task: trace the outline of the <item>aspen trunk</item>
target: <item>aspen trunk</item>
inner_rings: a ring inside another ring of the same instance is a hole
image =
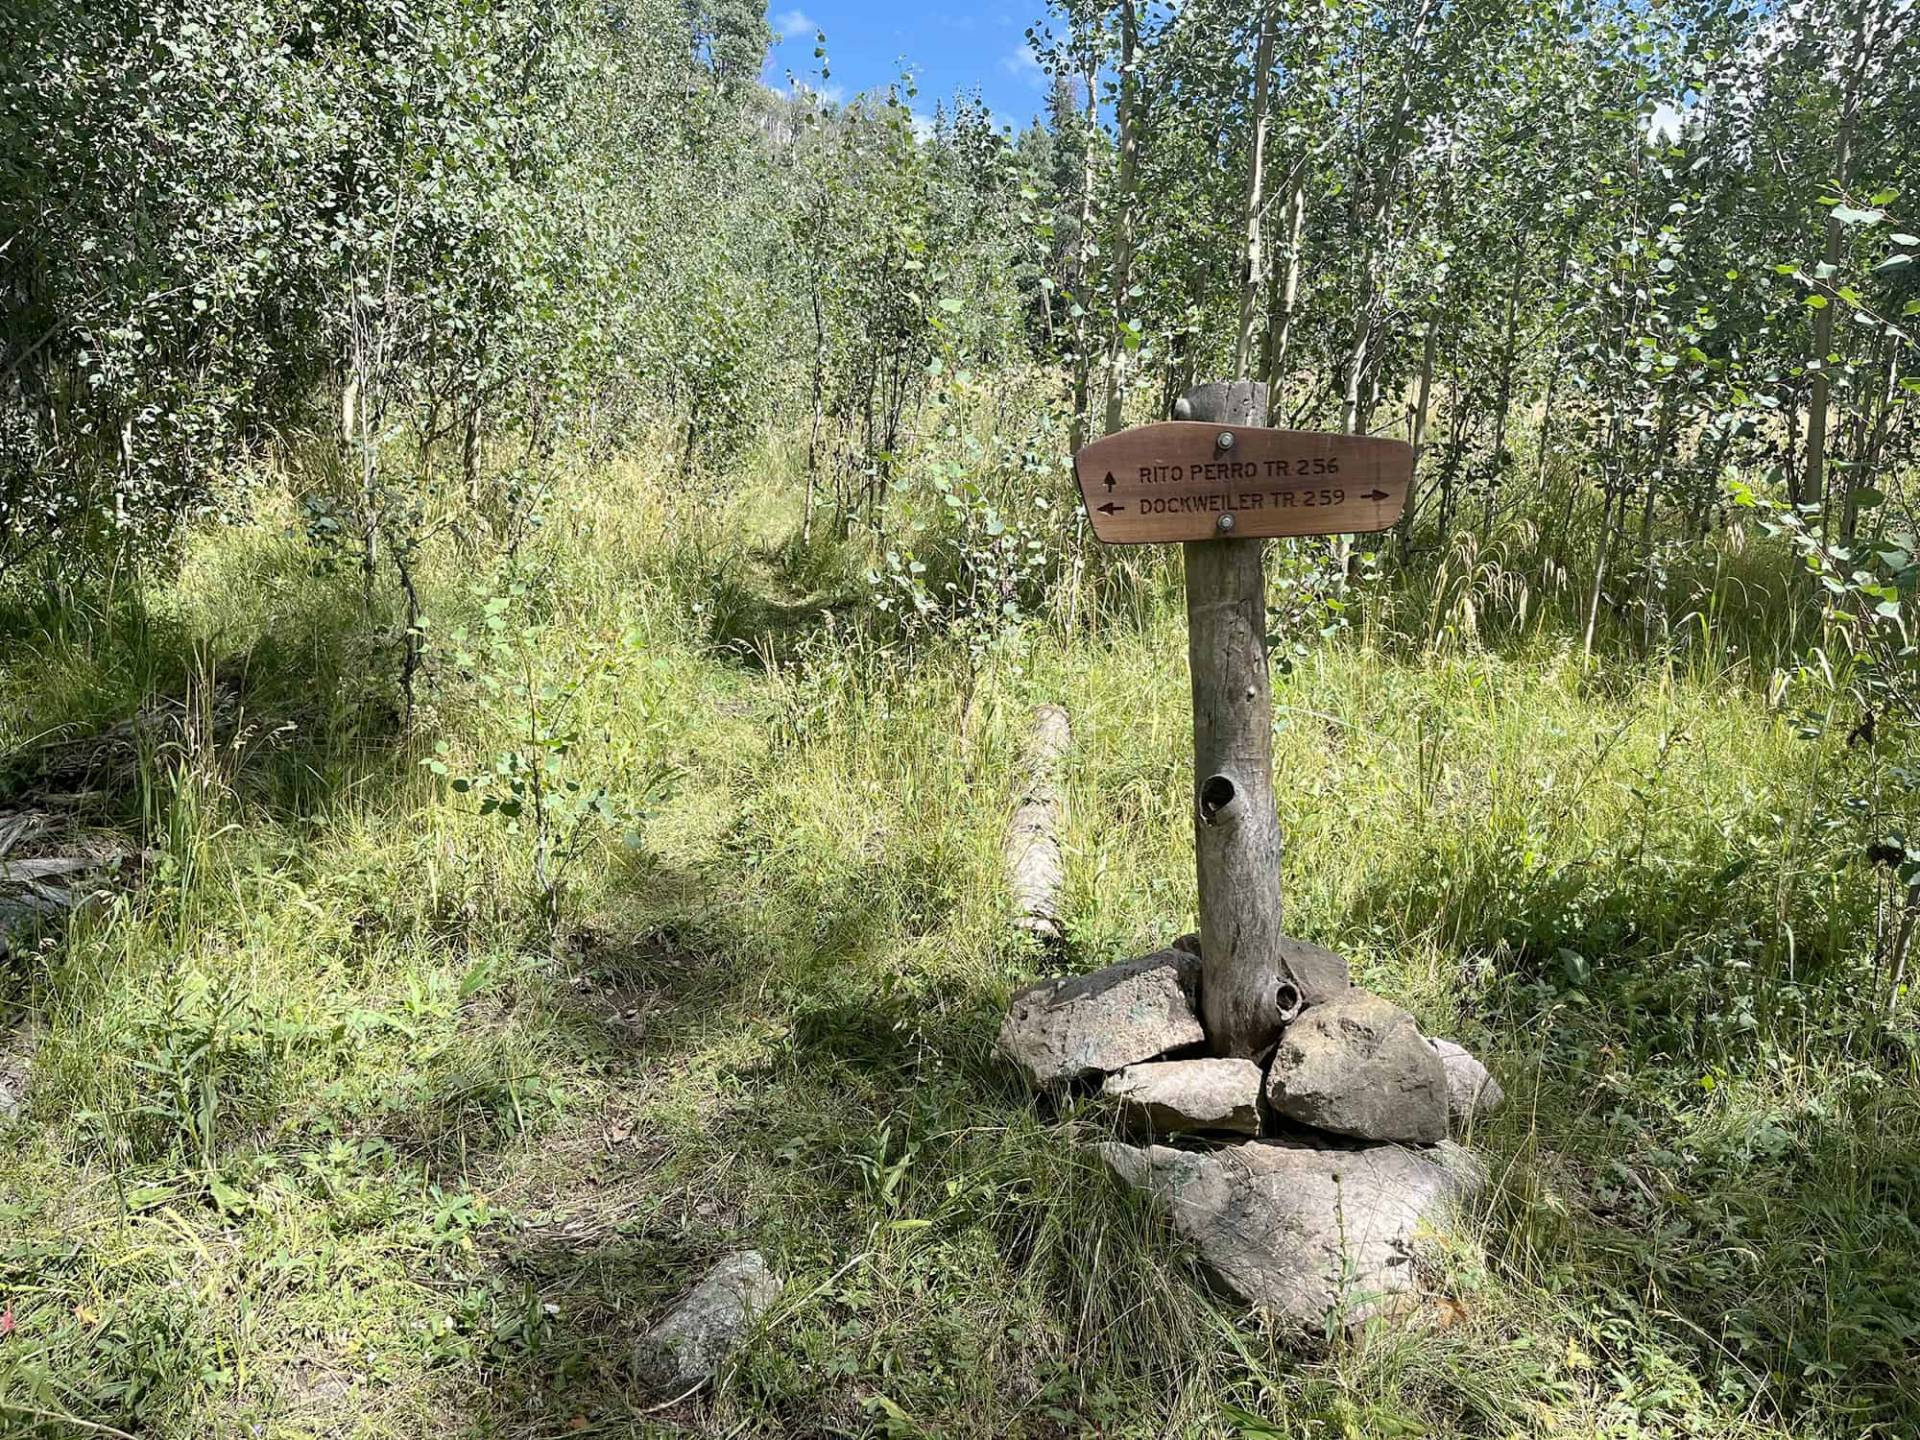
[[[809,432],[806,485],[803,514],[802,545],[810,545],[817,488],[819,439],[824,415],[824,375],[827,352],[819,278],[819,267],[817,259],[810,276],[810,291],[815,335],[814,358],[811,379],[812,420]]]
[[[1604,588],[1606,573],[1613,541],[1615,487],[1610,477],[1607,482],[1603,499],[1602,528],[1589,595],[1583,640],[1583,661],[1590,660],[1597,629],[1597,616]],[[1620,501],[1624,521],[1625,495],[1623,486]]]
[[[1805,462],[1796,503],[1811,504],[1824,499],[1828,421],[1831,387],[1827,361],[1833,342],[1833,305],[1815,310],[1809,359],[1812,369]],[[1848,181],[1851,148],[1859,101],[1859,87],[1868,46],[1867,5],[1853,7],[1851,30],[1853,45],[1845,76],[1834,158],[1834,179],[1843,188]],[[1828,277],[1833,275],[1843,252],[1843,228],[1830,209],[1826,222],[1824,257]]]
[[[1253,335],[1258,295],[1263,278],[1262,230],[1264,190],[1265,151],[1269,125],[1270,85],[1273,39],[1268,8],[1263,5],[1257,15],[1259,34],[1256,44],[1251,147],[1243,216],[1245,243],[1233,372],[1236,379],[1246,379],[1251,373]]]
[[[1348,354],[1340,429],[1348,433],[1360,433],[1362,428],[1361,399],[1364,388],[1364,371],[1367,363],[1375,287],[1371,255],[1363,256],[1360,278],[1360,297],[1355,313],[1355,330]]]
[[[1059,705],[1042,705],[1034,711],[1024,761],[1024,783],[1003,841],[1003,856],[1009,872],[1016,926],[1046,943],[1057,943],[1065,937],[1059,902],[1065,872],[1058,836],[1064,806],[1059,771],[1072,742],[1068,713]]]
[[[1266,339],[1267,359],[1264,366],[1272,411],[1285,414],[1285,372],[1299,285],[1302,238],[1306,208],[1304,186],[1305,163],[1303,159],[1295,166],[1288,204],[1288,244],[1285,270],[1281,283],[1275,290],[1274,314],[1270,318]]]
[[[1134,241],[1138,148],[1136,129],[1137,83],[1135,64],[1137,45],[1137,18],[1134,0],[1121,0],[1121,63],[1117,115],[1119,162],[1117,182],[1117,198],[1110,287],[1112,315],[1107,353],[1104,434],[1121,429],[1123,400],[1120,372],[1124,359],[1122,324],[1130,287]]]
[[[1097,100],[1097,70],[1090,67],[1083,75],[1086,87],[1085,138],[1082,157],[1082,186],[1079,216],[1078,252],[1072,296],[1081,313],[1074,325],[1075,364],[1070,450],[1075,453],[1085,445],[1089,420],[1091,359],[1088,321],[1092,308],[1088,291],[1092,266],[1093,192],[1099,131]]]
[[[1429,414],[1433,376],[1437,353],[1437,320],[1429,320],[1424,338],[1422,361],[1415,406],[1410,427],[1410,439],[1414,452],[1414,479],[1409,488],[1407,503],[1397,526],[1397,538],[1403,562],[1407,558],[1419,495],[1419,466]]]
[[[1496,416],[1494,430],[1494,458],[1496,465],[1505,443],[1511,408],[1513,370],[1517,359],[1518,299],[1524,276],[1525,233],[1516,236],[1512,271],[1507,298],[1500,378],[1496,402]]]
[[[1377,321],[1376,310],[1381,288],[1376,270],[1375,244],[1385,236],[1393,208],[1395,176],[1406,151],[1400,135],[1407,130],[1412,117],[1414,82],[1424,55],[1430,24],[1440,0],[1423,0],[1408,38],[1399,93],[1392,110],[1396,120],[1388,132],[1391,139],[1385,151],[1371,166],[1373,203],[1356,208],[1356,219],[1362,220],[1365,239],[1360,256],[1354,335],[1349,349],[1341,428],[1349,433],[1363,433],[1367,419],[1362,407],[1371,335]]]

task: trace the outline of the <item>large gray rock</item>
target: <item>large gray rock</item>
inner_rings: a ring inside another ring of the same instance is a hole
[[[1169,1216],[1177,1233],[1194,1243],[1210,1272],[1231,1293],[1284,1323],[1317,1328],[1330,1317],[1349,1325],[1388,1311],[1414,1286],[1414,1259],[1422,1235],[1446,1229],[1455,1201],[1476,1189],[1481,1179],[1469,1156],[1451,1143],[1423,1152],[1386,1144],[1356,1148],[1320,1148],[1270,1141],[1254,1141],[1206,1152],[1108,1142],[1095,1148],[1125,1182],[1148,1193]]]
[[[1461,1045],[1450,1040],[1430,1038],[1428,1043],[1441,1060],[1446,1078],[1450,1122],[1456,1132],[1465,1130],[1474,1119],[1497,1110],[1505,1101],[1504,1091],[1482,1063]]]
[[[1276,1000],[1283,1021],[1292,1019],[1301,1009],[1337,998],[1351,990],[1352,986],[1349,964],[1342,956],[1323,947],[1291,937],[1281,936],[1276,967],[1285,988]],[[1203,955],[1201,937],[1196,933],[1187,933],[1173,940],[1173,948],[1197,956]]]
[[[1438,1142],[1448,1135],[1448,1091],[1445,1067],[1406,1011],[1364,991],[1354,990],[1345,996],[1307,1009],[1283,1033],[1269,1067],[1266,1092],[1269,1107],[1282,1117],[1339,1134],[1374,1140]]]
[[[1347,996],[1353,989],[1349,964],[1342,956],[1321,946],[1284,935],[1279,942],[1279,970],[1283,976],[1289,977],[1296,993],[1294,1006],[1282,1003],[1282,1012],[1295,1012]]]
[[[637,1359],[642,1379],[658,1389],[688,1390],[710,1381],[758,1317],[778,1298],[783,1287],[759,1252],[750,1250],[726,1256],[708,1271],[691,1293],[665,1316],[642,1341]]]
[[[1000,1052],[1018,1066],[1037,1090],[1100,1077],[1205,1040],[1195,1009],[1200,961],[1191,954],[1169,948],[1082,976],[1048,979],[1016,994],[997,1039]]]
[[[1257,1135],[1260,1129],[1259,1100],[1262,1078],[1258,1065],[1243,1059],[1196,1058],[1135,1064],[1107,1078],[1102,1094],[1120,1105],[1122,1122],[1133,1132],[1160,1135],[1197,1131],[1217,1131]]]

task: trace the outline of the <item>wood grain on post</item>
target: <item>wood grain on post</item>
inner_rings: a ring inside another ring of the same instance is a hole
[[[1273,791],[1271,702],[1269,686],[1262,542],[1257,539],[1225,538],[1187,542],[1184,548],[1195,746],[1194,819],[1202,953],[1201,1007],[1212,1050],[1223,1056],[1256,1057],[1270,1047],[1299,1000],[1284,969],[1280,882],[1281,839]],[[1267,387],[1255,381],[1199,386],[1176,402],[1175,418],[1223,424],[1265,425]]]

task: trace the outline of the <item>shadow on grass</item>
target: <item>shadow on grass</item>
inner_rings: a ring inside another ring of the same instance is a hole
[[[862,560],[854,542],[818,534],[804,546],[795,535],[788,543],[714,557],[701,556],[668,572],[671,582],[687,590],[686,575],[696,577],[686,600],[703,621],[714,653],[755,670],[798,660],[819,635],[871,622],[875,616],[870,589],[859,580]]]
[[[313,813],[351,786],[399,778],[394,758],[404,743],[397,648],[382,617],[366,615],[356,586],[283,549],[255,555],[252,571],[227,583],[264,589],[287,577],[317,591],[297,612],[242,633],[224,635],[197,628],[178,614],[154,612],[136,587],[95,599],[65,595],[16,596],[0,610],[0,637],[20,640],[0,687],[13,692],[15,745],[0,755],[0,806],[61,805],[108,824],[151,824],[181,770],[197,768],[220,777],[243,800],[282,820]]]
[[[566,1068],[593,1072],[598,1105],[579,1109],[533,1145],[505,1148],[491,1169],[468,1154],[474,1182],[532,1221],[486,1247],[487,1320],[476,1325],[475,1384],[460,1386],[472,1433],[525,1436],[563,1433],[576,1415],[613,1433],[660,1422],[695,1432],[748,1404],[760,1422],[812,1434],[872,1428],[861,1398],[877,1382],[911,1408],[978,1383],[942,1373],[984,1338],[946,1310],[960,1286],[967,1306],[1042,1306],[1069,1266],[1073,1241],[1053,1224],[1063,1191],[1079,1191],[1120,1226],[1141,1223],[1126,1206],[1107,1207],[1105,1182],[1043,1130],[1017,1084],[989,1059],[998,999],[963,983],[915,994],[887,987],[882,934],[837,932],[830,948],[741,929],[711,899],[727,880],[652,869],[646,875],[653,921],[588,937],[545,991]],[[790,1284],[772,1337],[723,1396],[680,1399],[647,1390],[634,1365],[635,1344],[722,1254],[758,1247]],[[910,1359],[920,1377],[901,1388],[882,1377]],[[964,1423],[941,1433],[985,1433]]]
[[[1618,1364],[1643,1364],[1636,1341],[1682,1350],[1707,1393],[1750,1396],[1754,1412],[1793,1427],[1840,1410],[1893,1434],[1920,1426],[1920,1390],[1908,1361],[1920,1336],[1914,1281],[1920,1262],[1920,1033],[1883,1013],[1871,977],[1828,940],[1813,913],[1781,915],[1774,884],[1726,855],[1722,833],[1703,817],[1695,844],[1683,837],[1663,867],[1594,863],[1541,872],[1497,847],[1453,852],[1362,891],[1345,920],[1352,930],[1439,936],[1448,951],[1486,957],[1484,981],[1460,1006],[1507,1057],[1512,1107],[1486,1136],[1505,1182],[1495,1205],[1495,1250],[1532,1284],[1595,1298],[1631,1296]],[[1783,940],[1783,924],[1805,937],[1797,951]]]

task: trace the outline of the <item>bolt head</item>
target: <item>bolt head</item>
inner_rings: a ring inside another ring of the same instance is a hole
[[[1223,451],[1232,449],[1236,440],[1232,431],[1221,431],[1216,438],[1217,448]]]
[[[1223,513],[1218,518],[1216,524],[1217,529],[1223,533],[1231,533],[1235,527],[1235,517],[1230,513]]]

